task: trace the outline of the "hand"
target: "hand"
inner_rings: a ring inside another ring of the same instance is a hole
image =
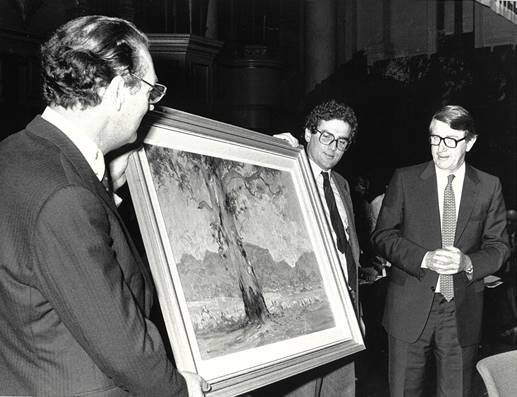
[[[379,273],[374,267],[360,267],[359,270],[359,278],[366,281],[371,282],[372,282],[376,280]]]
[[[295,137],[289,132],[284,132],[286,133],[282,133],[273,135],[273,137],[281,139],[288,142],[292,147],[296,147],[300,146],[298,139]]]
[[[467,257],[456,247],[449,246],[447,247],[428,252],[425,257],[425,264],[427,268],[441,274],[449,274],[449,275],[458,273],[464,270],[467,262]]]
[[[390,267],[390,264],[383,258],[379,256],[375,256],[372,261],[373,266],[375,269],[379,274],[382,273],[384,267]]]
[[[126,176],[125,172],[128,166],[129,156],[135,151],[128,151],[110,161],[109,166],[112,182],[114,192],[126,183]]]
[[[186,382],[187,386],[188,392],[189,397],[203,397],[205,392],[210,391],[211,387],[202,377],[197,374],[187,371],[180,371],[180,373],[184,378]]]

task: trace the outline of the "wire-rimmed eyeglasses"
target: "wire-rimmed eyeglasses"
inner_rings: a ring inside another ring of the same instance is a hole
[[[456,139],[451,137],[441,137],[437,135],[430,135],[429,137],[429,141],[431,145],[435,146],[439,146],[442,141],[443,141],[446,147],[451,148],[456,148],[458,143],[466,139],[466,136],[460,139]]]
[[[351,142],[352,141],[348,138],[343,137],[337,138],[332,134],[326,131],[321,131],[316,128],[314,128],[315,131],[319,133],[319,140],[322,144],[330,146],[334,141],[337,142],[337,149],[341,151],[345,151],[349,146]]]
[[[144,79],[132,73],[130,73],[130,75],[138,79],[146,84],[152,88],[150,92],[149,93],[149,104],[153,105],[159,102],[164,96],[168,88],[164,85],[159,83],[155,83],[154,85],[148,82]]]

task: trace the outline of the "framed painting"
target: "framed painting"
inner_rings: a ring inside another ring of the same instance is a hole
[[[161,108],[147,116],[143,124],[146,134],[143,147],[132,155],[127,173],[130,190],[175,360],[179,369],[198,373],[212,385],[210,396],[235,396],[365,349],[364,344],[318,193],[303,149],[292,147],[282,140],[252,131],[168,108]]]

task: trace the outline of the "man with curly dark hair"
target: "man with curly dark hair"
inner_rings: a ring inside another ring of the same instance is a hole
[[[346,179],[333,170],[351,144],[358,128],[358,123],[354,110],[348,105],[331,100],[314,107],[306,117],[303,135],[310,164],[325,212],[327,216],[340,261],[356,311],[358,312],[358,270],[360,251],[355,224],[349,185]],[[276,394],[292,397],[348,397],[355,396],[355,363],[349,358],[345,358],[307,372],[274,386]],[[274,135],[285,140],[298,147],[298,140],[289,133]]]
[[[106,173],[105,155],[135,140],[137,129],[144,115],[165,93],[165,87],[158,84],[145,35],[128,21],[102,16],[86,16],[71,21],[59,28],[42,47],[42,70],[44,94],[48,107],[21,131],[4,140],[0,145],[0,294],[0,395],[64,396],[81,395],[110,397],[129,396],[200,396],[210,387],[196,374],[177,371],[167,357],[163,342],[156,327],[149,319],[153,293],[152,280],[118,212],[112,196],[101,182]],[[115,166],[119,173],[112,180],[122,183],[127,160],[127,155]]]

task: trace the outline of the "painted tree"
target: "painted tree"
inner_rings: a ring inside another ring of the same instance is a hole
[[[278,197],[283,192],[283,186],[275,180],[280,171],[223,159],[153,146],[145,148],[159,183],[164,184],[164,178],[171,178],[176,181],[177,187],[191,199],[196,201],[198,209],[209,212],[211,234],[217,246],[218,253],[226,265],[226,270],[232,271],[238,281],[245,312],[249,323],[264,323],[269,316],[269,311],[265,302],[262,288],[256,276],[254,267],[247,254],[238,224],[247,208],[246,201],[242,199],[244,195],[259,200],[266,195],[273,198]],[[200,176],[208,193],[208,200],[202,200],[194,190],[191,181],[193,175]]]

